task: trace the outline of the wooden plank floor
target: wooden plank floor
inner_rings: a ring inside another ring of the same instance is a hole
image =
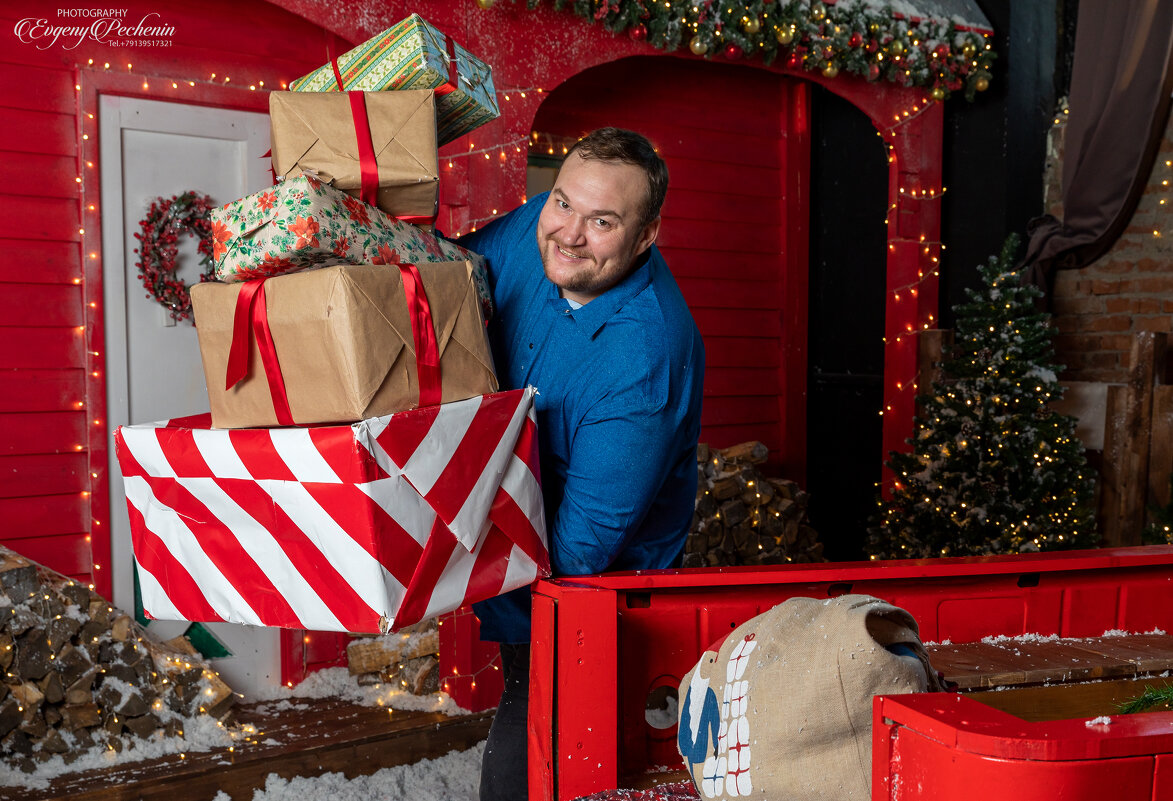
[[[932,665],[961,690],[1006,686],[1064,683],[1139,676],[1173,669],[1173,635],[1142,634],[1116,637],[1046,640],[1016,639],[926,646]]]
[[[231,749],[168,756],[60,777],[46,791],[0,786],[0,801],[210,801],[221,790],[237,801],[251,799],[253,790],[261,788],[270,772],[288,778],[338,772],[353,777],[471,747],[486,738],[493,712],[457,716],[359,706],[334,699],[297,699],[275,711],[273,702],[240,706],[235,722],[253,726],[257,733]]]

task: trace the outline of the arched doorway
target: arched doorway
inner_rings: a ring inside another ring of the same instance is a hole
[[[756,438],[770,447],[771,468],[792,478],[801,478],[804,462],[806,343],[806,182],[808,145],[805,115],[807,86],[801,81],[746,66],[718,64],[658,56],[626,58],[585,70],[556,88],[538,110],[533,127],[542,142],[571,139],[606,124],[642,131],[657,145],[672,175],[659,243],[704,336],[707,354],[702,440],[717,448]]]
[[[659,243],[705,338],[707,354],[702,440],[717,448],[758,439],[770,448],[769,473],[801,481],[812,492],[811,518],[832,558],[858,558],[865,520],[877,491],[882,419],[886,263],[884,222],[888,191],[888,156],[870,120],[850,103],[801,79],[748,66],[651,56],[627,58],[585,70],[552,92],[536,113],[531,163],[557,164],[564,146],[590,129],[610,124],[642,131],[656,143],[669,166],[671,181]]]

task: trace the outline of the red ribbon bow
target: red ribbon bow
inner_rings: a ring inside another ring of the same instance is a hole
[[[250,335],[256,337],[278,424],[284,426],[295,425],[268,320],[264,285],[266,277],[244,282],[238,295],[233,320],[233,330],[226,373],[226,391],[248,376],[249,371]],[[437,340],[429,302],[417,267],[413,264],[399,264],[412,331],[419,391],[418,406],[439,405],[442,397],[441,369]]]

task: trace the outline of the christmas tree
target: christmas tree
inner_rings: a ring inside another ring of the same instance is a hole
[[[979,291],[967,290],[970,302],[956,307],[955,341],[945,354],[944,376],[921,401],[911,453],[892,453],[888,464],[897,478],[891,497],[881,501],[869,535],[868,550],[873,558],[915,558],[1009,553],[1095,546],[1098,540],[1092,511],[1093,481],[1083,455],[1083,445],[1074,437],[1075,419],[1049,410],[1048,402],[1061,396],[1048,316],[1035,310],[1039,289],[1023,285],[1013,267],[1018,240],[1012,235],[999,254],[979,269],[984,286]]]

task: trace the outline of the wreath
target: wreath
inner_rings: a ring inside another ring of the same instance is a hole
[[[133,235],[142,244],[134,251],[140,255],[137,265],[140,278],[149,298],[153,298],[167,309],[174,320],[187,319],[191,314],[191,301],[188,289],[177,277],[178,237],[182,233],[198,237],[198,252],[203,255],[199,263],[203,269],[200,283],[214,279],[215,271],[212,255],[212,229],[210,215],[213,205],[209,196],[193,191],[187,191],[168,199],[160,197],[151,202],[147,215],[139,222],[140,230]]]

